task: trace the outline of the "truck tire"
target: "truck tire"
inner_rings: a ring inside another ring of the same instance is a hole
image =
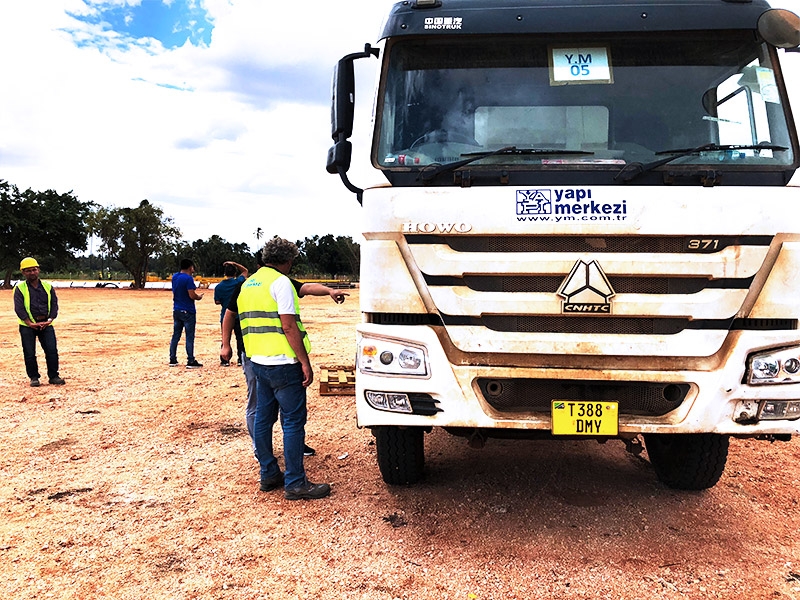
[[[702,490],[712,487],[719,481],[726,464],[729,445],[729,435],[703,433],[699,434],[643,434],[649,458],[659,480],[670,488],[685,490]]]
[[[377,459],[380,472],[385,483],[393,485],[403,485],[417,483],[424,475],[424,429],[416,427],[401,428],[396,426],[373,427],[372,432],[376,440]]]

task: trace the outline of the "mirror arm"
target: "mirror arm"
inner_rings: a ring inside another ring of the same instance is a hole
[[[348,190],[356,195],[359,205],[363,205],[363,194],[364,190],[354,185],[350,182],[345,168],[340,166],[341,167],[337,167],[337,171],[344,185]]]

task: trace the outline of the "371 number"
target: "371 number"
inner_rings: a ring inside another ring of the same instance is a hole
[[[690,239],[688,242],[688,250],[715,250],[719,249],[719,239]]]

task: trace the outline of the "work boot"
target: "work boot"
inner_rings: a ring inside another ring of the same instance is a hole
[[[49,383],[53,385],[63,385],[66,383],[64,379],[59,376],[57,376],[49,378]]]
[[[304,484],[285,490],[285,498],[288,500],[311,499],[320,499],[329,495],[331,490],[330,485],[326,483],[316,484],[306,481]]]
[[[41,385],[39,379],[37,378],[32,378],[30,381],[30,387],[38,387]]]
[[[266,492],[271,491],[279,487],[283,486],[284,480],[284,476],[282,472],[278,472],[278,474],[271,477],[265,478],[260,479],[260,491]]]

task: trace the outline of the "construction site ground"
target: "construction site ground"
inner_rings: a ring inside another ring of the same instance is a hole
[[[197,356],[204,368],[187,371],[182,343],[179,368],[168,368],[168,347],[172,329],[171,294],[167,290],[57,289],[62,313],[55,322],[65,386],[28,387],[10,289],[0,295],[0,425],[0,596],[17,600],[53,598],[96,599],[432,599],[476,600],[548,598],[671,599],[740,598],[750,600],[800,599],[800,444],[732,440],[727,469],[716,487],[702,492],[679,492],[660,485],[646,457],[628,454],[621,442],[491,440],[480,450],[437,429],[426,437],[427,478],[412,487],[389,487],[379,477],[371,432],[357,428],[353,398],[344,385],[341,395],[321,395],[319,377],[310,388],[307,441],[318,453],[305,461],[311,481],[332,483],[331,497],[315,501],[286,501],[280,491],[259,492],[257,468],[244,422],[245,382],[240,368],[219,366],[219,310],[208,295],[198,305]],[[340,307],[324,296],[302,299],[303,320],[310,333],[316,374],[321,365],[352,365],[355,352],[354,327],[360,318],[357,289]]]

